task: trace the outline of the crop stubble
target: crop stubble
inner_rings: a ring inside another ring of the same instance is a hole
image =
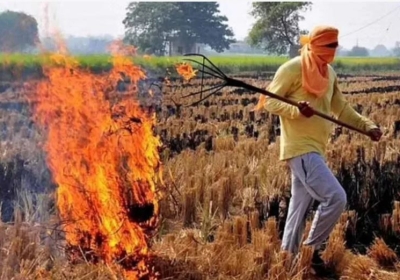
[[[279,250],[280,240],[288,206],[290,179],[287,167],[277,160],[279,151],[279,126],[276,118],[265,112],[251,112],[259,96],[239,89],[228,88],[198,107],[176,109],[168,99],[171,94],[189,93],[200,89],[200,80],[180,88],[181,81],[172,82],[172,86],[163,85],[164,103],[157,110],[158,124],[155,131],[161,135],[164,145],[162,152],[164,164],[164,198],[161,202],[162,224],[158,235],[154,238],[152,246],[159,257],[155,262],[164,279],[309,279],[308,271],[311,254],[307,248],[303,248],[299,263],[292,271],[286,272],[287,255]],[[348,99],[360,113],[369,117],[381,126],[385,133],[381,142],[373,143],[364,136],[333,126],[328,152],[329,163],[348,194],[348,208],[331,236],[323,256],[343,279],[399,279],[398,260],[399,251],[396,245],[400,239],[400,204],[399,200],[400,162],[399,150],[400,106],[399,84],[393,77],[400,78],[400,73],[387,76],[380,75],[358,76],[340,76],[340,84]],[[0,264],[3,280],[13,276],[28,279],[38,278],[79,279],[85,276],[100,279],[110,279],[112,273],[109,268],[84,264],[72,268],[61,261],[63,257],[57,249],[63,236],[51,226],[45,207],[51,204],[51,196],[26,194],[16,215],[17,219],[14,227],[2,223],[0,230],[1,255]],[[17,154],[21,159],[38,158],[43,165],[44,159],[37,145],[42,140],[29,120],[29,112],[24,109],[24,97],[17,84],[8,84],[0,95],[0,124],[3,132],[1,136],[3,170],[7,170]],[[48,173],[32,168],[33,178],[51,185]],[[246,81],[264,87],[271,77],[247,77]],[[35,198],[44,206],[30,213]],[[308,217],[307,230],[313,214],[311,210]],[[209,79],[205,84],[212,85],[217,81]]]

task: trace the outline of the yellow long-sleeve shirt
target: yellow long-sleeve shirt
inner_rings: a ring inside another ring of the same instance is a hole
[[[269,91],[278,95],[286,97],[296,102],[303,101],[308,101],[314,109],[329,115],[333,115],[338,119],[348,124],[363,130],[367,131],[377,126],[373,122],[357,113],[345,99],[341,91],[338,86],[338,82],[336,74],[332,67],[328,64],[329,74],[329,86],[325,95],[320,98],[312,94],[306,92],[302,87],[301,63],[300,56],[298,56],[281,65],[277,71],[272,81],[268,86]],[[279,116],[281,125],[280,156],[280,160],[285,160],[310,152],[316,152],[325,158],[326,149],[333,123],[318,116],[313,116],[309,118],[302,115],[297,107],[280,101],[274,98],[266,97],[265,109],[271,113]]]

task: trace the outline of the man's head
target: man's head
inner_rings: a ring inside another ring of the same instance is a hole
[[[335,56],[336,49],[338,46],[338,29],[330,26],[317,26],[312,30],[308,36],[302,36],[300,40],[301,44],[308,48],[312,53],[320,58],[323,62],[328,63],[332,62]]]
[[[305,90],[318,96],[323,96],[326,92],[329,85],[329,76],[327,64],[331,63],[334,59],[338,45],[338,31],[336,28],[329,26],[317,26],[312,30],[308,36],[301,36],[300,42],[303,46],[301,50],[302,78],[302,83]]]

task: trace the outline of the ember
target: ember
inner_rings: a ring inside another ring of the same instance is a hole
[[[47,160],[57,186],[57,204],[61,218],[64,222],[69,257],[73,260],[84,257],[94,262],[119,263],[123,266],[129,279],[156,279],[146,264],[150,256],[148,241],[151,232],[157,228],[159,207],[156,185],[160,179],[159,173],[160,163],[158,149],[161,145],[159,138],[153,135],[154,115],[148,115],[140,109],[139,103],[135,98],[137,91],[136,83],[145,77],[144,71],[133,65],[129,58],[115,54],[113,58],[113,68],[108,74],[96,75],[78,68],[78,63],[71,57],[58,53],[49,58],[59,66],[45,68],[45,79],[39,82],[34,96],[30,97],[34,105],[34,119],[46,133],[47,140],[44,146],[48,156]],[[117,92],[117,83],[128,81],[129,90],[124,93]],[[121,44],[116,44],[113,51],[121,51]],[[123,54],[131,54],[132,48]]]
[[[176,66],[176,69],[179,75],[180,75],[187,81],[191,79],[196,76],[196,74],[197,70],[194,70],[191,65],[186,63],[183,63]]]

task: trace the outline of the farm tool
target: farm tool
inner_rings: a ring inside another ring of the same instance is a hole
[[[188,58],[183,60],[197,64],[200,68],[195,69],[201,73],[202,73],[201,79],[202,79],[200,91],[195,92],[181,97],[184,98],[199,95],[201,99],[186,106],[196,106],[221,90],[225,87],[237,87],[260,93],[266,96],[277,99],[284,102],[297,107],[300,109],[300,104],[294,101],[284,97],[275,94],[266,90],[227,76],[213,63],[205,56],[201,54],[192,54],[190,53],[183,56],[196,56],[201,57],[203,61],[201,62]],[[344,127],[358,132],[365,135],[370,136],[367,132],[347,124],[330,116],[315,110],[313,114]],[[217,79],[222,80],[222,83],[203,90],[203,85],[204,75],[208,75]],[[207,61],[210,65],[205,65]],[[208,95],[203,96],[206,92]]]

